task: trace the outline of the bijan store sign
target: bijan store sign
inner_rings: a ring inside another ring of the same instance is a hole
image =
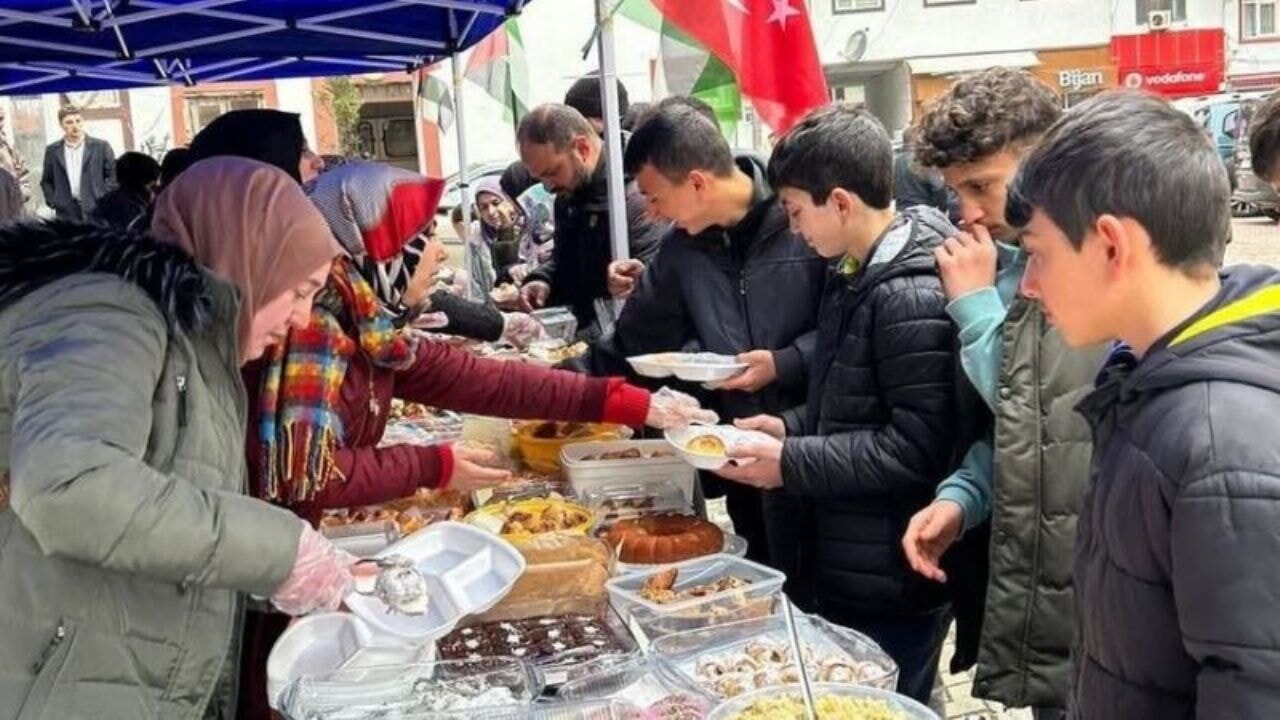
[[[1071,91],[1077,91],[1105,86],[1105,77],[1103,72],[1096,70],[1068,69],[1058,72],[1058,83],[1061,88]]]

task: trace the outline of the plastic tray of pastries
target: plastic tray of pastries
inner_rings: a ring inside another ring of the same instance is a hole
[[[890,691],[864,686],[836,683],[814,683],[812,687],[818,720],[940,720],[938,715],[925,706],[910,698]],[[773,720],[805,717],[804,702],[796,688],[775,686],[751,692],[724,702],[718,706],[707,716],[707,720]]]
[[[799,671],[789,640],[784,616],[773,616],[664,636],[654,641],[649,650],[684,679],[716,697],[735,697],[761,688],[799,683]],[[833,625],[815,616],[796,614],[795,622],[811,681],[852,683],[887,689],[897,687],[897,669],[891,658],[871,639],[860,633]]]

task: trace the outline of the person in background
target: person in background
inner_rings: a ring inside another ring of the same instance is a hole
[[[1280,591],[1280,447],[1274,441],[1280,405],[1280,275],[1268,266],[1216,267],[1231,225],[1228,178],[1220,158],[1196,121],[1153,94],[1108,90],[1068,110],[1023,161],[1010,190],[1009,221],[1023,229],[1022,243],[1029,257],[1021,291],[1037,302],[1068,344],[1076,348],[1115,342],[1092,393],[1078,405],[1093,430],[1093,460],[1078,523],[1073,570],[1077,615],[1067,707],[1071,717],[1104,720],[1136,718],[1280,718],[1280,616],[1274,610]]]
[[[309,148],[298,114],[269,109],[247,109],[228,112],[214,119],[191,140],[189,162],[193,163],[209,157],[231,155],[252,158],[279,167],[301,184],[313,179],[324,170],[323,159]]]
[[[167,151],[161,161],[160,166],[160,190],[167,188],[181,172],[187,168],[192,163],[189,147],[178,147]]]
[[[500,176],[500,182],[503,192],[510,197],[519,197],[527,190],[540,184],[538,180],[532,177],[521,161],[516,161],[509,165]]]
[[[24,200],[19,182],[8,170],[0,169],[0,223],[9,222],[21,219],[24,214]]]
[[[608,267],[614,255],[611,245],[607,171],[601,138],[579,112],[567,106],[550,104],[535,108],[521,120],[517,134],[520,155],[529,171],[557,196],[555,203],[555,244],[550,261],[531,272],[521,288],[521,301],[526,310],[559,305],[567,305],[578,320],[579,334],[586,339],[596,339],[612,326],[615,315],[607,281]],[[666,224],[651,221],[646,215],[645,200],[630,181],[626,189],[627,226],[630,256],[644,262],[657,252]]]
[[[936,252],[950,315],[959,331],[962,369],[995,416],[994,429],[970,448],[961,467],[939,486],[935,501],[912,519],[902,541],[912,567],[927,577],[952,584],[939,563],[955,541],[990,519],[996,536],[989,549],[990,579],[978,637],[958,644],[958,650],[977,661],[973,695],[1016,707],[1030,706],[1037,720],[1052,720],[1065,714],[1073,619],[1071,559],[1078,510],[1087,482],[1090,457],[1089,428],[1074,406],[1088,392],[1107,349],[1075,350],[1066,346],[1060,333],[1048,324],[1036,302],[1017,293],[1028,260],[1017,231],[1006,216],[1006,190],[1020,161],[1061,115],[1061,100],[1054,91],[1027,71],[998,68],[964,78],[931,104],[912,131],[917,165],[940,173],[958,197],[966,233],[959,233]]]
[[[125,152],[115,162],[116,188],[110,191],[100,199],[91,216],[94,221],[125,229],[129,228],[138,218],[147,215],[158,191],[160,178],[160,164],[146,154],[135,152]]]
[[[97,203],[114,185],[114,152],[106,141],[91,137],[85,133],[81,111],[78,107],[67,105],[58,110],[58,119],[64,133],[63,138],[46,147],[41,182],[45,204],[53,209],[58,219],[78,221],[91,217]]]
[[[421,242],[443,191],[443,182],[377,164],[352,163],[319,177],[311,197],[347,254],[337,261],[306,327],[293,329],[271,354],[244,370],[252,409],[246,446],[254,494],[288,507],[315,524],[324,509],[376,504],[413,494],[419,488],[455,489],[466,493],[507,480],[510,473],[481,466],[478,454],[450,446],[380,445],[394,397],[439,408],[502,417],[615,422],[633,426],[685,424],[702,414],[693,398],[667,391],[653,394],[617,379],[596,378],[519,363],[479,359],[465,351],[396,330],[391,319],[422,300],[445,253],[440,242]],[[266,699],[264,670],[267,653],[287,622],[285,616],[253,616],[245,664],[246,701],[262,709]],[[362,208],[353,222],[346,209]]]
[[[250,594],[270,599],[281,611],[296,615],[336,607],[352,586],[351,558],[289,512],[245,495],[243,363],[253,361],[293,325],[302,325],[339,249],[316,210],[293,181],[272,167],[241,159],[220,159],[197,164],[160,197],[151,237],[87,223],[16,223],[0,229],[0,432],[9,439],[0,452],[0,718],[233,718],[237,665],[235,632]]]
[[[31,193],[29,170],[25,161],[9,141],[6,125],[7,117],[7,110],[0,105],[0,170],[4,170],[12,174],[18,184],[23,203],[25,203],[30,199]]]
[[[1267,97],[1254,112],[1250,122],[1248,139],[1250,152],[1251,169],[1258,178],[1269,183],[1275,188],[1280,188],[1280,92],[1276,92]]]
[[[654,103],[644,102],[630,103],[627,111],[623,115],[620,127],[623,132],[631,133],[640,125],[644,118],[654,107]]]
[[[538,260],[538,248],[523,207],[504,192],[498,179],[490,177],[478,181],[475,191],[475,219],[467,239],[471,249],[469,273],[471,299],[485,301],[496,286],[506,284],[520,285]]]
[[[626,372],[626,357],[650,353],[691,349],[737,356],[751,365],[747,372],[722,384],[714,394],[716,407],[727,420],[781,412],[803,403],[826,264],[788,226],[787,217],[768,180],[764,161],[748,154],[734,155],[713,119],[684,104],[671,103],[649,112],[628,143],[625,162],[654,215],[674,222],[647,268],[638,260],[617,261],[609,267],[614,296],[628,297],[613,333],[594,345],[585,361],[594,373]],[[797,514],[783,493],[723,482],[707,473],[702,486],[711,496],[725,495],[736,534],[748,539],[748,558],[773,564],[788,573],[789,595],[804,609],[811,598],[799,571],[798,548],[786,540],[794,535]]]
[[[892,207],[893,156],[889,135],[862,105],[816,110],[785,134],[774,148],[768,172],[796,231],[823,257],[834,261],[817,321],[817,340],[809,365],[807,403],[782,413],[737,420],[737,426],[760,431],[769,437],[728,450],[731,457],[752,460],[716,471],[725,478],[763,489],[779,489],[811,501],[812,512],[795,519],[812,573],[813,605],[823,618],[870,635],[899,666],[898,691],[923,703],[929,702],[944,638],[951,619],[947,594],[941,586],[911,573],[899,541],[910,516],[926,505],[965,449],[959,441],[966,422],[958,401],[955,341],[933,252],[956,230],[936,209],[915,206],[897,214]]]
[[[601,92],[601,82],[599,72],[593,72],[576,80],[566,93],[563,104],[576,110],[586,119],[599,137],[604,134],[604,113]],[[629,113],[630,107],[628,91],[620,79],[616,79],[619,121],[625,120]]]
[[[901,210],[914,206],[921,205],[932,207],[945,214],[949,213],[950,205],[948,192],[945,184],[935,171],[919,168],[909,146],[896,153],[894,164],[894,205]]]

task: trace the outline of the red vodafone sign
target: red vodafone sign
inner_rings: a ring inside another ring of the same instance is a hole
[[[1204,30],[1161,31],[1135,35],[1116,36],[1112,38],[1111,51],[1117,66],[1117,76],[1121,86],[1136,89],[1144,89],[1166,96],[1175,97],[1213,93],[1220,89],[1225,77],[1224,33],[1221,29]]]

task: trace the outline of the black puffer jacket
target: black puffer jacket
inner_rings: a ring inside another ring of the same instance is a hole
[[[594,375],[628,374],[625,357],[684,349],[733,355],[752,350],[773,349],[778,381],[756,393],[720,392],[710,399],[725,418],[741,418],[763,413],[776,414],[804,402],[807,375],[815,338],[814,330],[825,277],[825,263],[790,229],[786,213],[768,186],[763,162],[748,154],[737,159],[740,168],[753,178],[756,194],[751,211],[733,228],[714,227],[694,236],[674,227],[661,239],[661,247],[619,317],[614,334],[592,348],[588,363]]]
[[[1275,434],[1280,422],[1280,272],[1264,267],[1236,267],[1223,272],[1223,292],[1190,322],[1172,331],[1137,364],[1121,350],[1113,352],[1095,392],[1079,405],[1094,432],[1093,470],[1078,524],[1074,578],[1079,629],[1069,710],[1073,717],[1091,720],[1280,718],[1280,447]]]
[[[589,340],[599,337],[601,330],[596,308],[597,301],[608,301],[607,270],[613,256],[611,243],[607,164],[602,156],[595,172],[585,185],[571,194],[557,196],[554,204],[555,240],[551,260],[531,272],[524,282],[543,281],[552,287],[546,306],[568,306],[577,319],[579,335]],[[626,190],[627,228],[631,257],[647,262],[657,253],[666,224],[652,221],[646,214],[646,203],[633,182],[628,180]]]
[[[781,459],[785,489],[816,500],[809,540],[815,600],[820,613],[834,621],[869,615],[909,615],[937,608],[946,602],[946,588],[910,571],[899,543],[911,515],[930,503],[937,485],[955,464],[961,424],[957,400],[956,333],[945,311],[945,299],[932,250],[955,229],[935,209],[919,207],[904,212],[873,248],[866,264],[851,275],[831,274],[820,314],[815,362],[809,378],[808,405],[786,413],[787,435]]]

